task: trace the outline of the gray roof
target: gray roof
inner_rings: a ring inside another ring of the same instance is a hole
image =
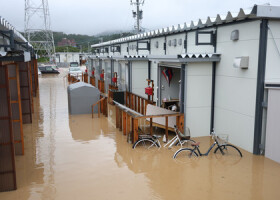
[[[17,42],[24,42],[24,43],[28,42],[23,35],[12,26],[7,20],[0,16],[0,31],[6,31],[13,30],[14,32],[14,37]],[[31,48],[32,46],[32,45],[28,43]]]
[[[239,12],[229,12],[225,15],[217,14],[217,17],[209,17],[206,19],[200,19],[197,21],[192,21],[189,23],[180,24],[173,26],[159,29],[139,34],[114,40],[93,45],[90,47],[96,47],[109,46],[109,45],[121,43],[149,38],[154,37],[187,31],[205,27],[210,27],[216,25],[228,23],[235,21],[241,21],[247,19],[270,18],[275,18],[280,19],[280,6],[260,5],[255,5],[249,9],[240,9]]]

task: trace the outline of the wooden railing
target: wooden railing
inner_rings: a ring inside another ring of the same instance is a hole
[[[165,134],[168,141],[168,130],[170,129],[168,126],[168,118],[171,117],[176,117],[176,125],[180,131],[184,131],[184,114],[182,113],[167,114],[157,115],[143,115],[131,109],[116,102],[114,102],[116,106],[116,128],[120,128],[119,129],[121,132],[122,130],[124,135],[128,135],[128,133],[132,132],[132,141],[133,143],[138,140],[139,122],[140,119],[149,119],[150,129],[150,134],[152,135],[153,122],[153,118],[165,118]]]
[[[90,84],[94,86],[96,86],[96,84],[95,77],[90,77]]]
[[[88,74],[87,73],[83,73],[82,78],[83,76],[83,81],[86,83],[88,83]]]
[[[109,84],[108,97],[108,103],[112,105],[113,105],[113,92],[110,91],[113,90],[118,90],[118,87],[113,85]]]
[[[96,105],[100,105],[98,107],[98,119],[100,117],[101,107],[101,102],[107,99],[105,98],[107,97],[104,97],[102,98],[90,107],[92,107],[92,119],[94,116],[94,108]]]
[[[146,111],[146,108],[148,104],[156,105],[154,104],[156,103],[149,100],[138,95],[134,94],[130,92],[126,92],[125,97],[125,105],[129,108],[137,112],[143,114],[141,115],[145,115]]]
[[[102,80],[98,80],[98,88],[101,93],[105,93],[105,82]]]

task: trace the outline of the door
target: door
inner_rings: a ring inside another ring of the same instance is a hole
[[[275,88],[271,89],[269,89],[268,94],[268,101],[267,118],[266,135],[265,152],[265,156],[279,163],[280,163],[280,147],[279,143],[280,139],[280,125],[279,121],[280,117],[280,108],[279,104],[280,100],[280,88],[277,89]]]

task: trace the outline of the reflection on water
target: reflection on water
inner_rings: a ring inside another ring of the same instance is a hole
[[[18,190],[10,192],[0,193],[0,200],[29,199],[135,199],[225,199],[279,199],[280,193],[278,187],[280,183],[280,165],[261,156],[255,156],[243,150],[244,158],[222,157],[218,155],[211,154],[207,157],[202,157],[191,159],[183,158],[173,161],[172,156],[176,149],[168,149],[162,148],[157,151],[142,152],[137,150],[132,150],[131,144],[128,144],[125,136],[115,128],[113,121],[115,117],[114,107],[110,107],[109,120],[104,117],[91,119],[91,115],[68,115],[67,94],[66,89],[67,85],[63,79],[63,73],[59,75],[41,76],[39,97],[34,99],[35,111],[33,117],[33,124],[24,125],[26,155],[16,157]],[[205,153],[213,141],[209,137],[195,138],[201,142],[201,151]]]

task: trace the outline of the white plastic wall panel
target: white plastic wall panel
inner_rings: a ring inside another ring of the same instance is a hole
[[[129,55],[137,55],[137,42],[130,42],[129,45]],[[133,49],[130,48],[133,47]]]
[[[166,50],[167,55],[174,55],[181,54],[185,53],[184,45],[185,35],[183,32],[183,34],[179,34],[173,35],[167,37],[167,52]],[[176,46],[173,45],[174,39],[176,39]],[[179,43],[180,38],[182,40],[182,44],[180,46]],[[171,46],[169,46],[169,41],[171,41]]]
[[[274,21],[270,20],[269,23],[270,30],[268,30],[268,37],[267,50],[266,69],[266,81],[275,82],[280,82],[280,35],[280,22],[278,21]]]
[[[219,27],[218,31],[217,46],[217,52],[222,53],[221,60],[217,65],[216,72],[216,83],[215,106],[215,131],[219,134],[229,134],[229,142],[230,142],[248,151],[253,152],[254,126],[255,114],[256,92],[256,84],[258,61],[259,37],[259,32],[260,22],[258,21],[245,23],[229,26]],[[233,63],[234,57],[249,56],[249,68],[247,69],[234,68]],[[238,29],[240,36],[238,41],[231,41],[230,38],[231,31]]]
[[[132,92],[138,95],[143,97],[147,97],[146,93],[145,95],[145,89],[143,88],[147,87],[147,83],[146,79],[148,78],[148,62],[146,61],[133,61],[132,64]]]
[[[187,37],[187,52],[190,53],[214,53],[214,46],[212,45],[196,45],[196,31],[191,31],[193,32],[188,32]],[[203,31],[210,31],[215,29],[203,29]],[[228,38],[231,36],[229,35],[226,37]]]
[[[118,62],[118,86],[120,90],[124,90],[124,91],[126,90],[125,83],[125,77],[126,73],[125,62]]]
[[[121,55],[127,55],[128,54],[127,51],[128,43],[124,43],[122,44],[121,45]]]
[[[212,76],[212,63],[191,63],[186,66],[185,83],[185,121],[186,127],[189,127],[191,131],[191,137],[209,136],[210,126],[211,104],[211,98]]]
[[[158,102],[157,101],[157,92],[158,88],[157,90],[158,84],[158,63],[154,61],[152,61],[151,64],[151,80],[155,81],[154,82],[154,101]]]
[[[280,117],[280,108],[279,104],[280,100],[280,89],[269,89],[268,96],[268,103],[267,118],[266,135],[265,156],[279,163],[280,163],[280,148],[279,144],[280,138],[280,134],[279,129],[280,131],[280,125],[279,121]]]
[[[165,41],[164,37],[157,37],[159,38],[155,38],[151,39],[151,46],[150,44],[151,50],[151,54],[154,55],[163,55],[165,54],[164,47],[164,41]],[[156,44],[158,41],[158,47],[157,49]]]

